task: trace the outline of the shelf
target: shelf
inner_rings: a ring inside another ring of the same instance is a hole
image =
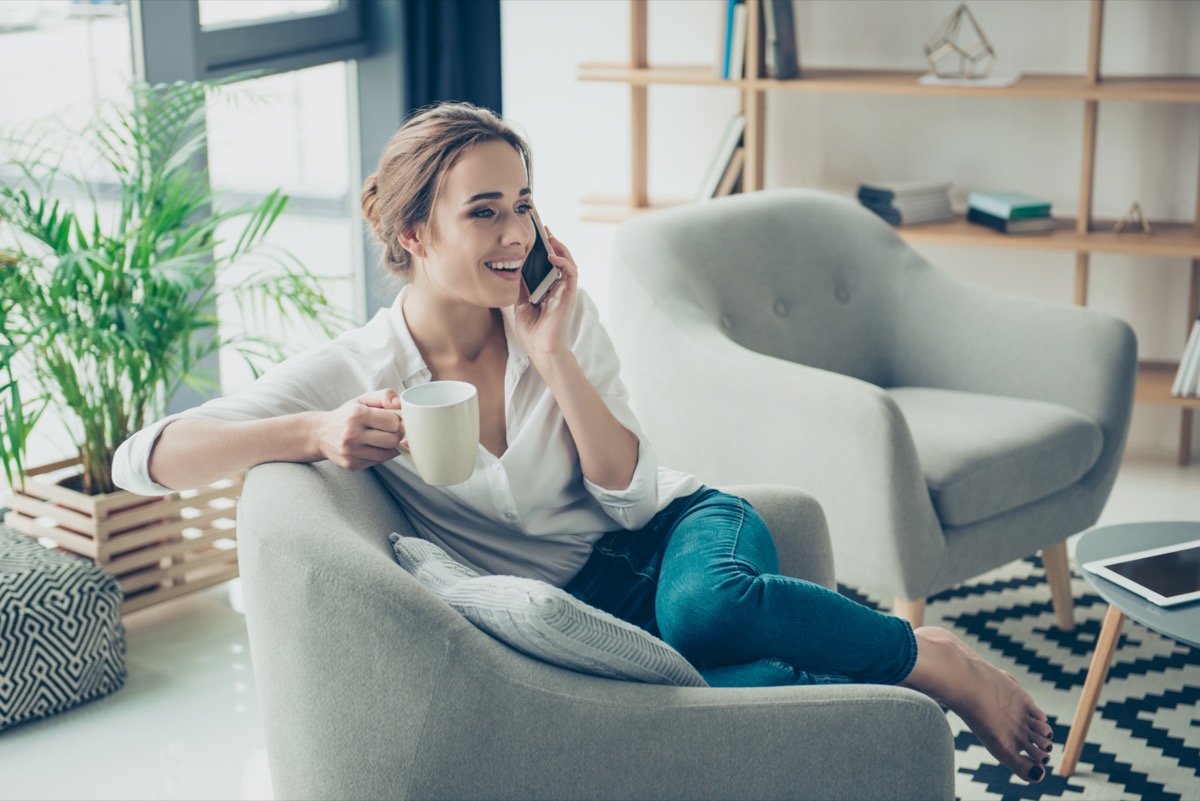
[[[584,197],[580,202],[586,208],[581,215],[582,220],[588,222],[618,223],[640,214],[690,203],[692,199],[680,198],[652,198],[649,207],[634,207],[628,196],[606,195],[590,195]]]
[[[1179,398],[1171,395],[1171,388],[1178,366],[1178,362],[1161,360],[1146,360],[1139,362],[1135,398],[1135,402],[1148,404],[1176,406],[1187,409],[1200,409],[1200,398]]]
[[[1017,235],[999,233],[985,226],[968,222],[960,214],[955,220],[895,228],[897,234],[908,243],[1068,252],[1107,253],[1172,258],[1200,259],[1200,229],[1185,222],[1150,222],[1153,232],[1150,236],[1138,233],[1115,233],[1111,230],[1116,221],[1095,221],[1091,232],[1081,235],[1075,231],[1076,220],[1068,218],[1056,218],[1056,229],[1052,233]],[[594,195],[583,198],[582,203],[586,208],[581,217],[584,221],[618,223],[643,213],[688,203],[688,199],[653,199],[649,207],[631,207],[628,197]]]
[[[729,81],[718,76],[713,65],[687,65],[659,67],[635,68],[627,64],[591,63],[579,65],[578,79],[585,81],[613,82],[641,86],[656,84],[675,84],[738,87],[746,86],[746,81]]]
[[[1187,223],[1149,221],[1153,232],[1150,236],[1133,232],[1117,234],[1112,231],[1115,221],[1094,221],[1092,231],[1081,235],[1075,230],[1076,220],[1067,218],[1056,218],[1056,228],[1052,233],[1016,235],[1000,233],[984,226],[968,222],[959,215],[955,220],[896,228],[897,233],[908,242],[915,243],[1055,251],[1128,254],[1172,258],[1200,258],[1200,230]]]
[[[640,86],[671,84],[717,86],[772,91],[1018,98],[1186,103],[1200,103],[1200,77],[1180,76],[1128,76],[1103,79],[1098,84],[1089,85],[1083,75],[1027,74],[1010,87],[929,86],[916,82],[926,71],[804,68],[802,77],[792,80],[755,79],[727,80],[718,77],[713,65],[683,65],[637,68],[624,64],[580,64],[579,80],[613,82]]]

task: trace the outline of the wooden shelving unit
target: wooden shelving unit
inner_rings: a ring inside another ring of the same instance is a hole
[[[1188,311],[1183,337],[1200,310],[1200,178],[1194,221],[1151,220],[1153,235],[1114,234],[1112,222],[1092,218],[1098,113],[1100,104],[1111,101],[1200,104],[1200,76],[1141,76],[1105,78],[1099,73],[1104,0],[1091,0],[1086,71],[1078,75],[1025,75],[1009,87],[927,86],[918,83],[921,71],[893,70],[827,69],[803,66],[800,79],[780,81],[764,77],[761,0],[748,0],[747,77],[735,80],[718,78],[712,65],[651,66],[648,62],[647,0],[630,0],[631,59],[625,64],[581,64],[579,80],[626,84],[631,89],[631,192],[624,197],[585,196],[585,221],[618,222],[643,212],[688,202],[684,199],[651,199],[648,194],[648,87],[652,85],[684,85],[734,88],[740,91],[745,118],[743,191],[757,191],[763,187],[767,92],[810,92],[888,95],[1040,99],[1081,103],[1084,115],[1078,217],[1057,219],[1056,231],[1046,235],[1009,236],[963,220],[896,229],[909,242],[960,246],[1070,252],[1075,253],[1075,304],[1086,305],[1091,254],[1106,253],[1191,260]],[[1172,397],[1170,388],[1177,362],[1145,359],[1139,366],[1136,402],[1181,408],[1178,460],[1181,465],[1189,462],[1194,409],[1200,409],[1200,400]]]

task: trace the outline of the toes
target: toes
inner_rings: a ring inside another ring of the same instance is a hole
[[[1039,764],[1037,759],[1017,754],[1010,758],[1001,761],[1007,767],[1019,778],[1032,783],[1040,782],[1045,774],[1045,768]]]
[[[1031,718],[1029,725],[1031,731],[1039,735],[1048,739],[1053,739],[1053,731],[1044,718]]]
[[[1028,739],[1033,744],[1043,751],[1049,753],[1053,748],[1052,739],[1036,730],[1031,730]]]
[[[1050,760],[1050,754],[1042,747],[1033,741],[1025,746],[1024,751],[1033,761],[1043,766],[1049,765]]]

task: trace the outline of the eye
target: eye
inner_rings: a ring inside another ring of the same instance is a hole
[[[524,214],[528,214],[533,208],[531,204],[527,203],[521,203],[517,208],[518,213]]]
[[[471,217],[485,219],[489,218],[495,215],[495,212],[492,208],[483,208],[477,209],[470,214]]]

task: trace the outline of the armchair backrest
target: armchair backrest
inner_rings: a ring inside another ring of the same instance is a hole
[[[887,224],[861,206],[837,196],[810,190],[780,190],[734,196],[656,213],[652,219],[633,219],[617,229],[617,258],[637,267],[636,277],[662,305],[685,304],[737,343],[757,352],[887,386],[889,381],[886,346],[894,295],[906,272],[933,268],[907,247]]]

